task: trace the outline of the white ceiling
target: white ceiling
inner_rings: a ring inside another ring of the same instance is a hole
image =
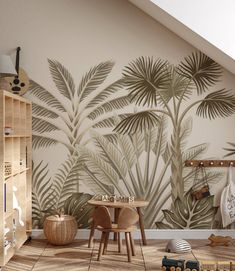
[[[235,75],[235,15],[234,17],[235,9],[235,0],[229,0],[218,1],[212,0],[200,0],[196,1],[182,0],[128,0],[133,4],[171,30],[179,36],[212,58]]]

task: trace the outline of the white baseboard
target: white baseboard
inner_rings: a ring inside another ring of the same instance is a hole
[[[146,238],[149,239],[202,239],[206,239],[212,234],[226,236],[231,236],[234,240],[235,238],[235,230],[181,230],[161,230],[151,229],[147,229],[145,230]],[[76,239],[87,239],[88,241],[90,231],[87,229],[79,229],[76,236]],[[45,239],[44,235],[43,230],[34,229],[32,232],[32,238],[39,239]],[[140,239],[140,233],[141,232],[137,231],[133,234],[135,239]],[[100,237],[100,232],[96,231],[95,232],[95,237],[98,238]]]

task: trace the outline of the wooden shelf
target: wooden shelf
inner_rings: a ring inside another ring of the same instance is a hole
[[[14,176],[18,174],[20,174],[24,172],[25,172],[31,168],[25,168],[15,171],[13,171],[13,173],[9,175],[3,177],[6,179],[7,179]]]
[[[29,138],[32,136],[30,135],[17,135],[11,134],[13,135],[4,135],[5,138]]]
[[[31,102],[24,98],[5,91],[0,90],[0,164],[3,165],[1,175],[3,177],[0,181],[0,267],[4,266],[15,253],[16,249],[20,248],[27,239],[27,232],[31,230],[32,226],[31,194],[32,188],[31,182],[32,174],[32,115],[31,117],[32,107]],[[12,244],[5,255],[3,245],[6,237],[4,234],[5,228],[9,228],[9,232],[7,234],[7,240]],[[13,132],[14,133],[5,136],[5,127],[11,127]]]

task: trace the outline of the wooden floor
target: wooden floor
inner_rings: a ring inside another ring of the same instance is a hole
[[[127,257],[125,253],[125,247],[123,247],[123,254],[118,254],[116,245],[111,241],[109,245],[107,255],[103,255],[101,262],[96,261],[98,249],[98,243],[95,241],[93,248],[87,248],[87,241],[76,241],[72,244],[67,246],[53,246],[49,244],[44,240],[33,240],[26,243],[2,270],[7,271],[27,271],[31,270],[36,271],[95,271],[117,270],[128,271],[132,270],[137,271],[141,270],[154,271],[161,270],[161,259],[166,253],[164,250],[167,242],[166,240],[148,240],[148,246],[141,246],[140,242],[136,241],[136,249],[137,255],[133,258],[132,263],[127,263]],[[233,244],[228,247],[213,247],[208,246],[208,240],[188,240],[192,246],[194,255],[200,260],[235,260],[235,246]],[[180,255],[167,253],[169,257],[177,259],[194,260],[194,256],[190,253]]]

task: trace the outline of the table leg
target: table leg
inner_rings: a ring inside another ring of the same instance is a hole
[[[114,223],[117,224],[118,222],[118,218],[120,210],[120,208],[114,208]],[[117,233],[114,232],[114,236],[113,240],[116,241],[117,241]]]
[[[147,245],[147,243],[144,229],[144,225],[142,217],[142,213],[141,212],[140,207],[138,207],[136,208],[139,216],[139,223],[142,239],[143,245]]]

